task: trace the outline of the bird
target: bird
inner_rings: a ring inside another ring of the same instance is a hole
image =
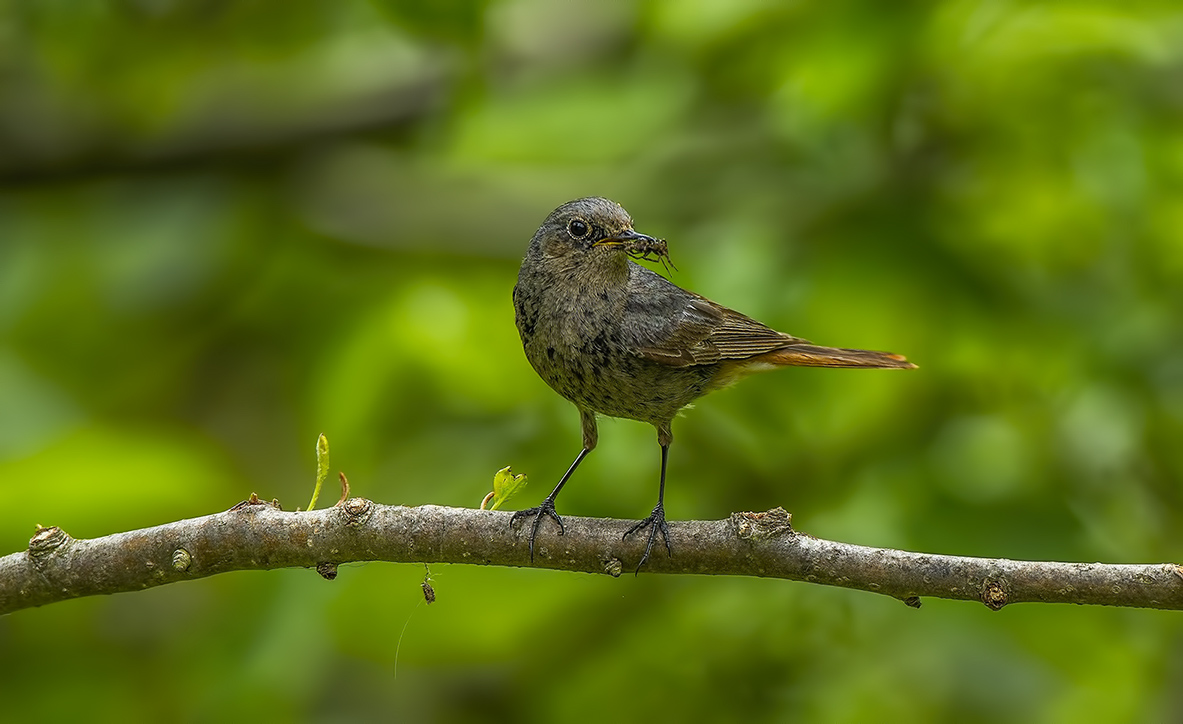
[[[903,355],[886,352],[816,346],[805,340],[773,329],[752,318],[678,286],[632,259],[669,261],[667,242],[635,231],[631,215],[616,202],[600,197],[585,197],[562,204],[548,215],[529,242],[513,292],[515,321],[528,362],[547,385],[576,406],[581,420],[582,448],[550,494],[538,506],[513,513],[510,526],[533,517],[529,538],[530,561],[534,560],[534,543],[543,520],[549,517],[565,535],[565,525],[555,508],[555,499],[584,459],[598,444],[597,415],[636,420],[654,425],[662,455],[657,503],[649,515],[625,531],[623,538],[649,529],[645,549],[636,569],[638,573],[649,559],[658,534],[672,557],[664,505],[667,466],[672,438],[671,423],[678,412],[702,395],[728,386],[753,373],[788,366],[915,369]]]

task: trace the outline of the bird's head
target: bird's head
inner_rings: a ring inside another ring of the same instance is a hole
[[[537,231],[531,243],[531,251],[540,254],[544,259],[566,265],[583,266],[600,264],[624,266],[624,257],[628,255],[638,257],[667,257],[665,241],[634,231],[632,218],[619,204],[601,197],[588,197],[564,203],[552,212]]]

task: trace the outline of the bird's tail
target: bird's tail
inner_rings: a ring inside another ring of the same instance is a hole
[[[751,362],[761,362],[778,366],[800,366],[850,368],[884,368],[915,369],[916,365],[908,362],[904,356],[887,352],[853,349],[832,348],[807,344],[793,344],[770,351],[752,358]]]

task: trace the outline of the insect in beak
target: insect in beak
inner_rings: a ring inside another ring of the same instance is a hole
[[[656,238],[628,229],[597,241],[594,245],[619,246],[632,258],[650,261],[660,261],[668,274],[671,268],[677,270],[669,256],[667,242],[663,239]]]

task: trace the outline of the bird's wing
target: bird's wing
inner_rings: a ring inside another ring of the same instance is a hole
[[[744,359],[782,347],[805,341],[776,331],[751,318],[680,288],[650,270],[630,262],[629,290],[622,328],[626,344],[638,354],[653,361],[673,366],[685,366],[716,363],[727,359]]]

